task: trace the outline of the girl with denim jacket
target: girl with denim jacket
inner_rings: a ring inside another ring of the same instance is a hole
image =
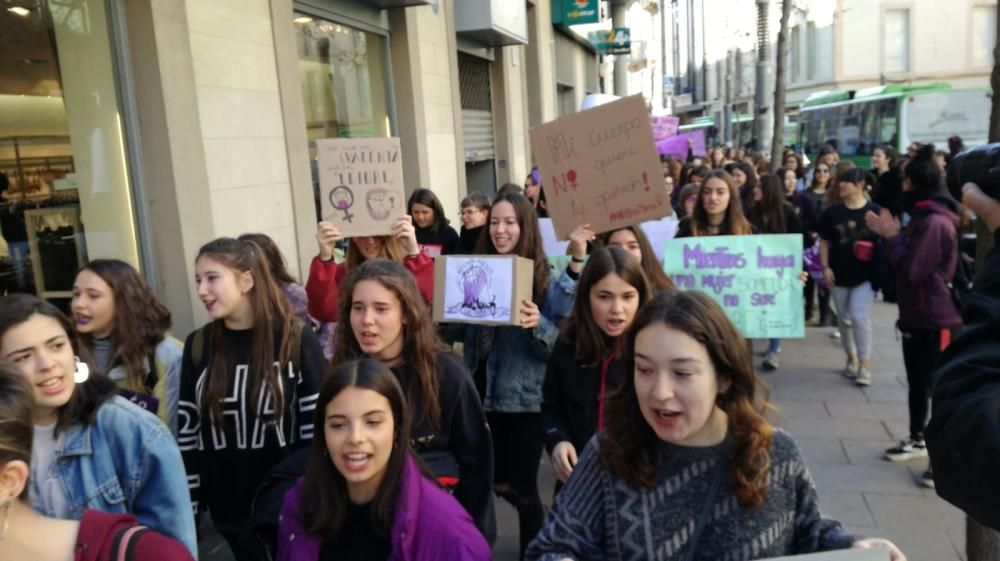
[[[494,489],[517,509],[519,517],[521,553],[541,526],[544,514],[537,486],[537,471],[543,447],[543,430],[541,420],[542,389],[546,365],[558,335],[560,322],[570,313],[576,286],[576,280],[585,258],[587,244],[596,237],[585,223],[572,232],[569,250],[573,258],[568,269],[555,278],[550,280],[550,267],[542,246],[535,209],[527,198],[518,194],[504,194],[492,203],[488,225],[488,235],[481,238],[478,253],[520,256],[534,261],[533,299],[522,301],[520,326],[466,326],[464,340],[464,356],[466,364],[482,387],[487,418],[490,424],[494,451]]]
[[[469,372],[459,357],[440,341],[428,310],[410,272],[401,264],[383,259],[376,259],[363,264],[344,279],[340,315],[344,320],[342,328],[338,330],[333,365],[368,357],[387,365],[401,384],[412,412],[411,447],[441,484],[450,490],[486,537],[491,540],[495,536],[492,496],[492,444],[484,413]]]
[[[117,385],[104,375],[90,373],[87,365],[74,357],[76,346],[75,334],[68,319],[54,306],[32,295],[16,294],[0,299],[0,356],[16,363],[34,389],[34,429],[29,496],[33,507],[45,516],[76,520],[84,516],[86,509],[132,514],[142,524],[182,542],[194,556],[197,552],[190,500],[185,492],[186,478],[180,453],[167,427],[153,415],[117,394]]]
[[[162,304],[137,271],[128,263],[115,259],[98,259],[90,262],[79,271],[74,282],[71,309],[82,353],[98,372],[105,374],[117,383],[124,397],[159,416],[173,434],[177,435],[177,415],[182,349],[182,343],[168,334],[171,324],[171,313]]]
[[[35,403],[34,388],[16,365],[8,361],[0,361],[0,560],[63,561],[71,558],[77,561],[118,561],[120,552],[129,551],[134,555],[124,559],[140,559],[144,561],[192,561],[192,555],[180,542],[139,525],[134,517],[128,514],[112,514],[90,509],[84,511],[79,521],[50,518],[32,508],[29,502]]]
[[[255,558],[254,551],[241,543],[240,537],[250,517],[254,493],[271,469],[313,437],[312,412],[325,363],[316,334],[290,314],[288,302],[271,273],[266,253],[254,242],[221,237],[201,247],[195,262],[198,294],[213,321],[187,337],[181,375],[179,443],[188,472],[192,502],[197,512],[207,507],[220,534],[225,538],[238,561]]]

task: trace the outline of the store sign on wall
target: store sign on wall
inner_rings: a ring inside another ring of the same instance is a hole
[[[631,49],[630,32],[629,28],[616,28],[609,30],[604,30],[588,33],[588,39],[602,54],[611,55],[623,55],[631,54]]]
[[[598,23],[600,18],[599,9],[599,0],[553,0],[553,23],[567,26],[572,25],[583,24]]]

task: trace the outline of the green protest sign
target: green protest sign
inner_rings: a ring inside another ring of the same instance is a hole
[[[674,239],[665,241],[664,269],[680,290],[701,290],[717,301],[746,338],[800,338],[805,337],[803,291],[799,276],[802,269],[803,242],[800,234],[781,235],[714,236]]]

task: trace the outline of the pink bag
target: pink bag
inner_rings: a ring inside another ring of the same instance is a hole
[[[864,263],[872,262],[875,246],[874,242],[862,240],[859,240],[853,243],[853,254],[856,259]]]

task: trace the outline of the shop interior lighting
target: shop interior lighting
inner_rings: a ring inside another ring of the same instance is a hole
[[[22,6],[16,5],[7,8],[7,12],[8,11],[14,14],[22,17],[26,17],[31,14],[31,10]]]
[[[301,16],[293,18],[293,23],[300,24],[305,24],[309,23],[313,21],[313,17],[304,16]]]

